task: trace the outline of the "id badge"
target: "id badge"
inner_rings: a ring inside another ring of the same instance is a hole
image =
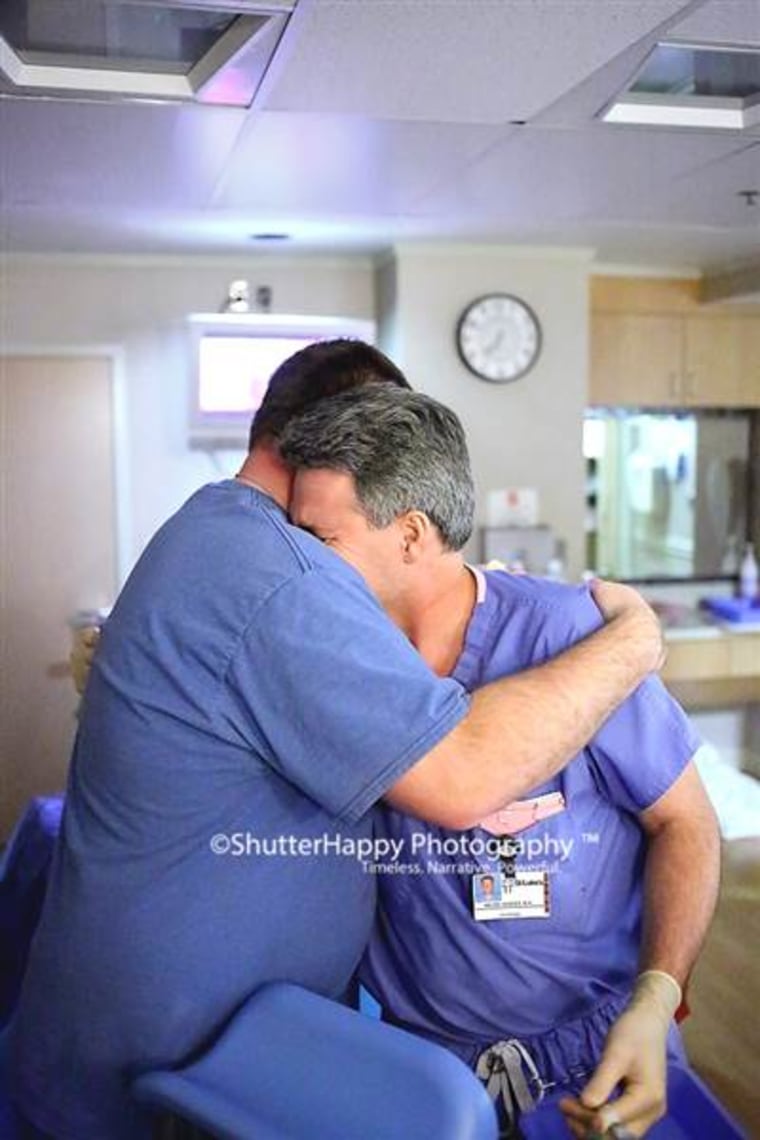
[[[509,876],[499,873],[475,874],[472,879],[472,900],[473,914],[476,921],[533,918],[547,918],[550,914],[549,876],[547,871],[520,870]]]

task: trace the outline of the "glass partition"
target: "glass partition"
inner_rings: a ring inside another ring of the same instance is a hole
[[[586,461],[586,530],[588,566],[598,573],[622,579],[715,577],[736,574],[747,527],[747,496],[750,422],[748,413],[700,412],[684,414],[608,410],[588,412],[584,425],[584,453]]]

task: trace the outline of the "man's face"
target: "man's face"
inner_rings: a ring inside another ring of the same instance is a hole
[[[364,578],[384,606],[391,607],[399,587],[399,576],[403,569],[404,535],[399,519],[382,529],[371,528],[357,499],[352,476],[344,472],[321,469],[299,471],[296,475],[290,505],[290,516],[293,523],[309,531],[352,565]]]

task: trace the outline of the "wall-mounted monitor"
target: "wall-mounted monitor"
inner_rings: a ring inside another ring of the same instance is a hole
[[[246,447],[251,420],[260,404],[272,374],[281,363],[295,352],[317,341],[346,337],[374,343],[376,328],[374,321],[349,318],[256,314],[193,314],[188,319],[191,337],[190,398],[189,438],[191,446],[210,450],[226,448],[237,449]]]

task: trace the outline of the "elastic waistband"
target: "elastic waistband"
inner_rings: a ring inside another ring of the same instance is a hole
[[[537,1073],[537,1078],[530,1076],[536,1091],[545,1090],[548,1094],[558,1090],[577,1093],[585,1084],[598,1064],[609,1030],[628,1002],[628,995],[616,995],[582,1015],[541,1034],[516,1038],[521,1048],[529,1054]],[[472,1046],[454,1047],[459,1056],[474,1069],[481,1055],[493,1045],[493,1041],[485,1041]],[[668,1037],[668,1058],[684,1062],[685,1056],[679,1032],[674,1022]],[[505,1038],[510,1039],[507,1032]]]
[[[578,1017],[536,1035],[514,1035],[507,1026],[500,1040],[517,1040],[530,1055],[536,1067],[540,1083],[549,1090],[559,1086],[579,1090],[595,1067],[612,1023],[617,1019],[628,1000],[628,995],[615,995]],[[458,1042],[441,1038],[437,1042],[454,1051],[470,1068],[476,1068],[479,1057],[495,1043],[492,1039],[470,1042]]]

